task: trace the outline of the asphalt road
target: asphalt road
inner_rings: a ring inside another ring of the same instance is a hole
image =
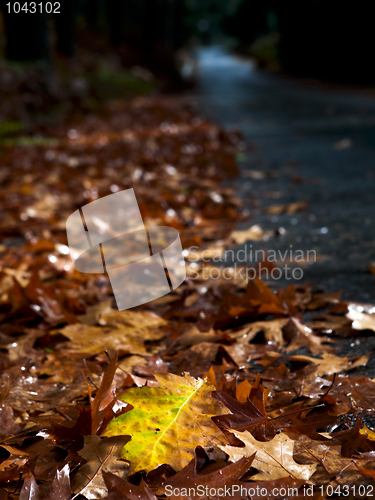
[[[199,51],[198,87],[193,95],[206,116],[220,123],[227,129],[240,129],[251,149],[239,157],[243,175],[236,188],[252,215],[251,224],[257,224],[274,235],[267,242],[253,243],[253,248],[298,251],[316,250],[317,260],[303,267],[304,275],[302,281],[309,281],[329,291],[341,290],[346,300],[375,303],[375,275],[369,272],[369,263],[375,260],[375,92],[334,88],[311,82],[301,82],[259,71],[251,61],[235,57],[218,48],[206,48]],[[269,205],[308,201],[308,209],[292,214],[272,215],[262,212]]]

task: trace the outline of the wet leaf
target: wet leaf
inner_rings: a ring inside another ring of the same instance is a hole
[[[78,454],[85,459],[87,463],[80,468],[74,479],[72,486],[73,492],[82,494],[89,499],[98,499],[105,498],[107,492],[102,473],[103,471],[115,473],[121,476],[128,473],[128,464],[119,457],[122,447],[130,440],[130,436],[106,437],[101,437],[94,435],[85,437],[85,443],[83,448]]]
[[[121,395],[121,399],[134,407],[133,410],[111,421],[105,432],[104,436],[116,436],[130,433],[132,441],[124,448],[121,454],[122,458],[130,461],[131,471],[144,470],[149,471],[164,463],[171,465],[176,470],[180,470],[193,458],[196,445],[206,446],[224,444],[226,440],[221,432],[211,420],[211,416],[229,413],[225,407],[213,399],[210,393],[215,387],[201,379],[197,380],[187,375],[181,377],[170,374],[159,374],[155,376],[161,387],[153,388],[142,388],[130,389]]]
[[[197,468],[199,458],[196,456],[186,467],[166,481],[161,489],[160,493],[171,491],[181,492],[180,495],[167,496],[170,498],[194,500],[197,495],[189,495],[189,487],[196,491],[201,490],[203,494],[198,494],[202,500],[209,500],[216,497],[204,492],[214,491],[218,492],[217,494],[224,498],[228,498],[228,495],[224,495],[225,490],[225,486],[230,487],[235,491],[234,485],[236,485],[240,493],[241,487],[245,488],[249,484],[239,480],[248,472],[252,464],[254,456],[241,458],[238,462],[230,464],[213,472],[205,473],[198,473]]]
[[[228,454],[231,461],[236,462],[242,458],[251,456],[256,453],[252,466],[260,471],[251,479],[266,480],[273,480],[290,476],[296,479],[308,480],[316,470],[316,465],[301,465],[296,463],[293,458],[294,441],[285,434],[281,433],[277,434],[271,441],[265,442],[257,441],[249,432],[232,432],[245,444],[244,448],[228,446],[220,447],[224,452]]]
[[[109,472],[103,472],[103,476],[106,486],[108,489],[108,495],[107,500],[157,500],[157,498],[151,491],[143,480],[141,480],[141,484],[138,486],[132,484],[116,475]]]
[[[74,325],[70,325],[58,331],[71,341],[61,347],[72,353],[84,353],[88,355],[94,355],[104,353],[105,350],[125,352],[135,354],[146,354],[147,350],[145,346],[145,341],[156,340],[160,340],[165,334],[161,327],[165,324],[164,320],[153,313],[143,312],[134,313],[127,311],[114,311],[110,310],[105,313],[100,314],[99,321],[103,326],[89,326],[81,324]]]

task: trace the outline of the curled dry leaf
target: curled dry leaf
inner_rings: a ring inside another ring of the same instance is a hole
[[[113,383],[113,379],[117,368],[117,354],[110,362],[103,376],[95,398],[91,398],[91,389],[88,384],[88,389],[91,408],[91,434],[101,433],[113,418],[131,410],[131,406],[118,400],[116,396],[116,387]]]

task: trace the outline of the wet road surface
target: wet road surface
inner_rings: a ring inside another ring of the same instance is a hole
[[[251,61],[235,57],[218,48],[204,48],[199,53],[198,87],[193,94],[205,116],[218,122],[226,128],[241,130],[251,150],[238,157],[244,176],[235,186],[252,215],[251,224],[258,224],[266,231],[273,231],[269,241],[251,242],[253,249],[284,251],[288,249],[304,251],[316,250],[316,261],[303,266],[303,282],[309,281],[329,291],[343,290],[343,298],[354,301],[375,303],[375,275],[369,272],[369,263],[375,260],[375,93],[337,89],[294,81],[284,77],[271,75],[258,70]],[[293,214],[271,215],[263,212],[267,206],[308,201],[308,208]],[[292,281],[280,280],[283,285]],[[254,209],[254,198],[259,205]]]

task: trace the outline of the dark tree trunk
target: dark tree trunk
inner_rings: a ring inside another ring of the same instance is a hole
[[[44,12],[37,12],[33,14],[22,12],[15,14],[12,7],[10,14],[6,5],[9,1],[5,0],[1,0],[1,6],[4,16],[4,20],[6,40],[5,55],[7,59],[15,61],[25,61],[48,60],[49,56],[49,46],[47,20]],[[13,5],[15,1],[10,2]]]
[[[154,59],[156,46],[157,45],[158,31],[157,23],[158,15],[157,0],[145,0],[145,17],[143,29],[143,50],[146,58],[150,60]]]
[[[76,16],[77,0],[64,0],[61,4],[60,13],[54,15],[57,39],[57,49],[60,54],[71,58],[75,53],[76,39]]]
[[[124,7],[124,3],[120,0],[106,0],[105,3],[108,22],[109,28],[109,33],[110,41],[113,47],[118,47],[123,41],[123,25]]]
[[[174,10],[174,49],[180,49],[186,40],[185,19],[186,15],[185,6],[185,0],[174,0],[174,5],[175,3]]]

